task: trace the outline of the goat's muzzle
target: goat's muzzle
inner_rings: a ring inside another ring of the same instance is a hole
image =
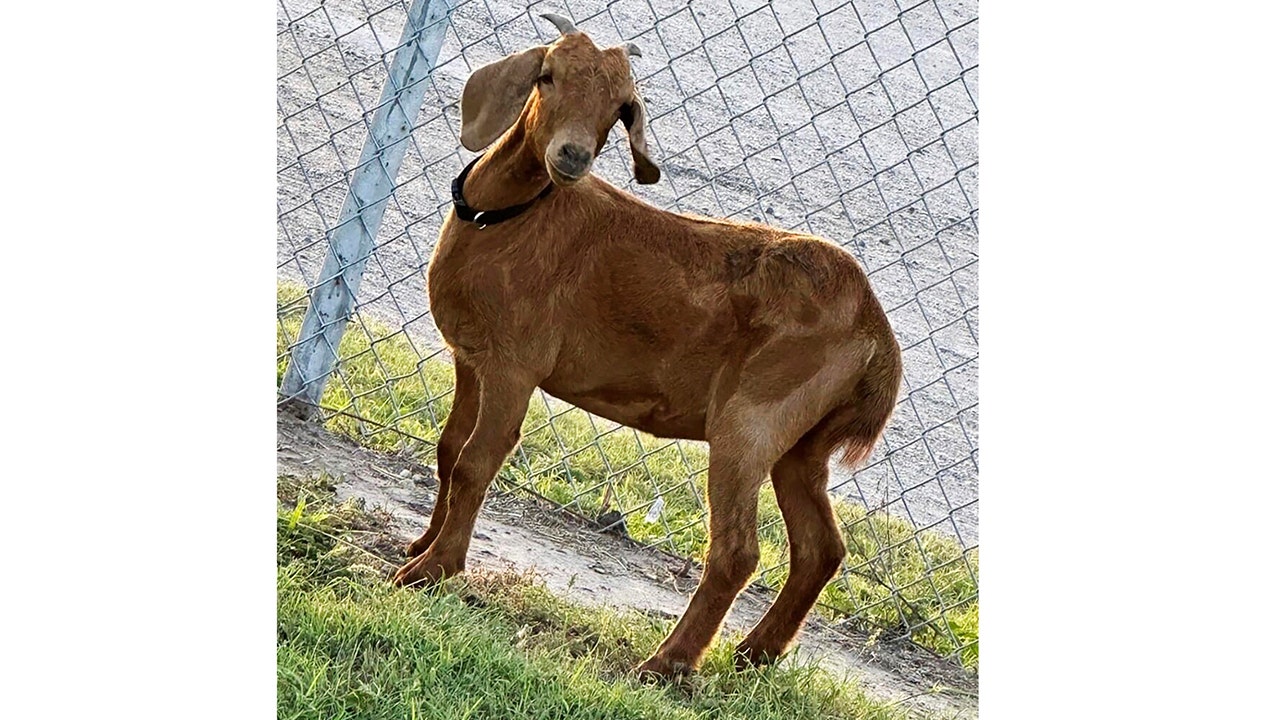
[[[588,150],[572,143],[561,144],[558,150],[547,152],[546,164],[552,180],[559,185],[566,185],[573,184],[587,175],[591,168],[593,160],[593,154]]]

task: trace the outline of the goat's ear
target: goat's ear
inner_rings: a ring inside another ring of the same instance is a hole
[[[660,179],[661,171],[648,155],[645,131],[646,113],[643,101],[638,92],[633,95],[632,100],[622,106],[620,118],[627,130],[634,163],[634,174],[637,181],[642,184],[654,184]]]
[[[461,101],[462,120],[461,141],[464,147],[472,151],[481,151],[493,142],[512,126],[519,116],[542,66],[547,48],[538,46],[484,65],[472,73],[465,84]]]

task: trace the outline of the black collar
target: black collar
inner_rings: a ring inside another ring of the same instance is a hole
[[[483,155],[477,157],[468,163],[452,183],[452,199],[456,216],[461,220],[474,223],[481,229],[514,218],[527,210],[538,200],[549,194],[553,188],[553,183],[548,182],[547,186],[535,197],[529,201],[521,204],[500,209],[479,211],[466,204],[463,194],[463,185],[470,171]]]

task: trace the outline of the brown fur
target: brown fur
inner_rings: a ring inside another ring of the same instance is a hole
[[[464,93],[464,142],[486,144],[501,135],[468,177],[463,193],[472,208],[497,209],[531,200],[553,179],[557,187],[522,215],[483,229],[449,215],[428,269],[430,304],[441,334],[453,351],[457,373],[456,398],[438,447],[440,494],[427,531],[406,550],[412,559],[395,575],[397,585],[428,583],[463,570],[472,527],[489,483],[516,443],[531,393],[538,387],[587,411],[658,436],[708,441],[710,450],[708,486],[711,538],[704,576],[682,619],[640,671],[665,677],[697,667],[727,611],[757,568],[756,509],[760,485],[771,477],[791,542],[791,573],[772,608],[739,647],[741,662],[766,663],[785,652],[820,592],[838,570],[846,550],[826,494],[828,458],[838,449],[850,464],[865,460],[892,414],[901,377],[900,352],[888,322],[857,262],[838,247],[817,238],[765,226],[665,213],[585,172],[578,180],[557,175],[556,156],[562,144],[586,145],[593,159],[628,101],[638,109],[630,133],[638,178],[650,182],[658,179],[644,143],[643,112],[623,48],[599,49],[582,33],[571,33],[550,46],[526,51],[476,71]],[[468,127],[468,118],[510,118],[511,127]],[[485,106],[512,97],[526,98],[518,109]]]

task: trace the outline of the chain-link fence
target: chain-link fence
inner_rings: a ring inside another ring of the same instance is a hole
[[[481,65],[559,35],[538,13],[568,15],[601,46],[633,40],[645,53],[631,64],[650,113],[650,152],[664,171],[659,185],[636,186],[624,134],[615,132],[594,166],[597,173],[660,207],[804,230],[838,242],[861,261],[892,322],[904,353],[905,383],[892,423],[868,465],[855,473],[833,465],[831,488],[850,549],[845,569],[823,594],[821,604],[832,617],[908,637],[973,667],[977,662],[977,11],[972,1],[751,0],[418,0],[278,0],[278,178],[279,376],[284,376],[295,346],[317,340],[339,358],[319,403],[329,423],[375,447],[430,456],[451,400],[452,374],[427,308],[425,266],[450,203],[450,183],[470,157],[460,149],[458,101],[467,75]],[[528,488],[586,517],[603,519],[640,541],[688,556],[705,550],[705,445],[655,439],[577,410],[539,392],[525,423],[522,445],[501,475],[503,486]],[[374,199],[349,200],[361,169],[377,165],[361,154],[379,114],[400,101],[382,92],[418,36],[404,32],[411,10],[436,5],[425,34],[444,35],[434,67],[391,89],[426,92],[420,112],[409,110],[403,164]],[[328,339],[302,325],[309,291],[340,286],[332,269],[364,271],[347,326],[344,313],[319,320],[339,333]],[[761,505],[762,581],[777,588],[785,573],[785,532],[768,492]],[[357,254],[335,247],[334,235],[357,221],[368,235]],[[352,214],[384,201],[380,224]]]

